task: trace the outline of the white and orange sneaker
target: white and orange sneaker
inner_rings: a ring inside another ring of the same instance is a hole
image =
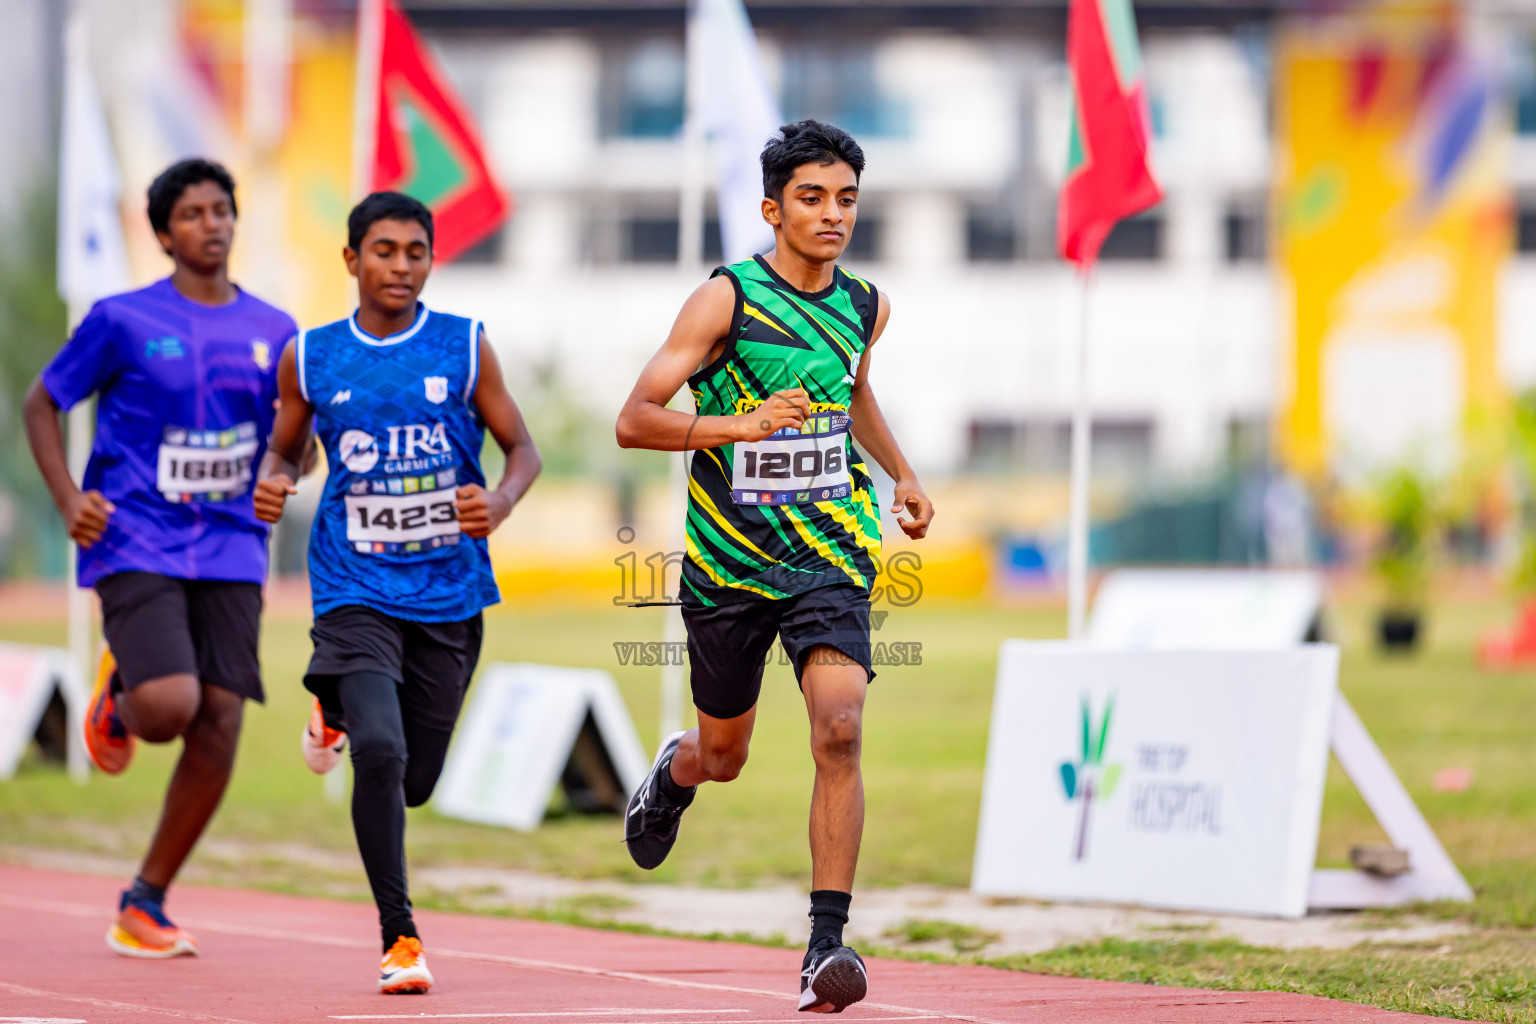
[[[331,728],[326,724],[319,700],[314,697],[311,714],[301,737],[301,748],[305,763],[316,774],[327,774],[336,766],[347,743],[347,737],[344,731]]]
[[[379,984],[380,992],[386,994],[419,994],[428,992],[434,980],[427,966],[424,952],[420,941],[417,937],[399,936],[395,943],[381,961]]]
[[[127,768],[135,753],[136,739],[124,726],[118,714],[111,683],[117,669],[115,659],[110,650],[104,648],[99,664],[96,682],[83,724],[85,747],[92,761],[99,770],[109,775],[117,775]]]
[[[129,892],[124,891],[120,903],[120,912],[115,923],[106,934],[106,943],[111,950],[123,956],[154,959],[199,955],[198,945],[192,934],[174,925],[165,914],[160,905],[142,900],[130,902]]]

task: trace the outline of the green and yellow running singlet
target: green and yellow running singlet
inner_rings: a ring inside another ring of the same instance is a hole
[[[871,481],[850,436],[849,407],[853,384],[876,320],[878,297],[875,287],[835,267],[832,285],[817,293],[800,292],[783,280],[760,256],[714,271],[731,279],[737,295],[734,324],[721,356],[688,379],[700,415],[735,415],[753,410],[774,393],[799,387],[809,393],[811,414],[799,430],[784,430],[760,442],[729,444],[692,453],[682,599],[689,604],[715,605],[755,599],[781,599],[829,585],[871,586],[880,545],[879,518]]]

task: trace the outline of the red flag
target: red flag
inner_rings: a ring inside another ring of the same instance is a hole
[[[447,263],[497,230],[511,212],[510,199],[492,177],[481,140],[468,112],[395,0],[367,0],[359,6],[359,98],[365,175],[361,178],[369,191],[401,191],[420,200],[433,212],[435,228],[435,258]]]
[[[1147,97],[1131,0],[1071,0],[1066,48],[1074,102],[1067,176],[1058,201],[1058,248],[1063,257],[1085,269],[1097,259],[1102,244],[1118,221],[1156,204],[1163,196],[1149,166],[1151,132]]]

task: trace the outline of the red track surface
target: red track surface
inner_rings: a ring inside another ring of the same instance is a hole
[[[0,1023],[19,1019],[124,1024],[198,1021],[231,1024],[330,1024],[337,1021],[542,1022],[557,1024],[747,1024],[820,1019],[795,1012],[800,952],[721,943],[648,937],[535,922],[428,912],[417,915],[438,986],[427,996],[382,997],[373,990],[378,954],[374,911],[369,905],[229,890],[177,887],[170,904],[177,922],[197,934],[204,956],[167,961],[130,960],[112,955],[102,942],[119,889],[114,879],[0,867],[0,917],[12,939],[0,964]],[[1309,997],[1271,993],[1222,993],[1047,977],[988,969],[870,960],[871,996],[835,1021],[966,1021],[988,1024],[1093,1022],[1404,1022],[1430,1020]]]

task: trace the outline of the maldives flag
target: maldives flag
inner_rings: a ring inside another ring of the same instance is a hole
[[[1062,257],[1086,269],[1095,261],[1104,241],[1118,221],[1158,203],[1163,194],[1150,169],[1150,115],[1131,0],[1071,0],[1067,45],[1073,107],[1067,177],[1060,194],[1058,210],[1058,247]]]
[[[510,199],[491,176],[483,146],[466,109],[395,0],[364,0],[359,5],[358,91],[360,182],[367,191],[399,191],[422,201],[434,214],[435,258],[447,263],[498,229],[511,211]]]

